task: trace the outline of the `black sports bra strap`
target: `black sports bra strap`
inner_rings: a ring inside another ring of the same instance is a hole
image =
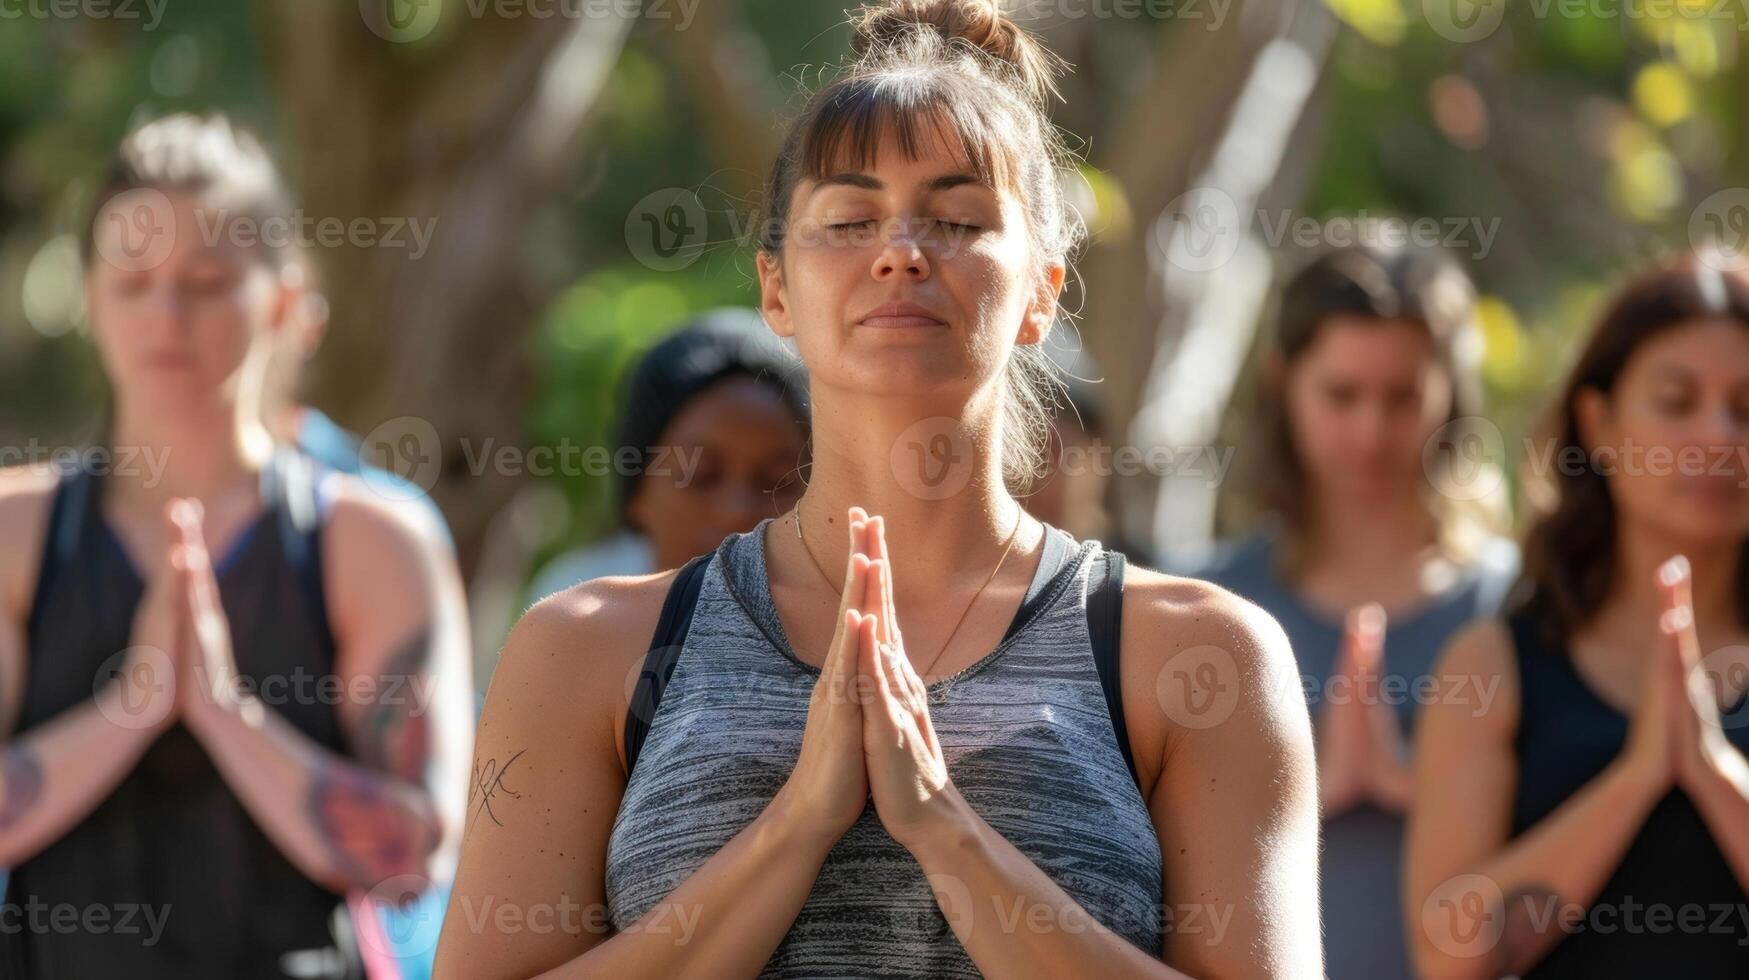
[[[1122,700],[1121,675],[1121,617],[1126,559],[1121,552],[1105,548],[1102,561],[1094,564],[1090,572],[1086,611],[1093,655],[1116,739],[1128,769],[1140,788],[1140,783],[1128,736]]]
[[[671,584],[631,699],[625,725],[625,747],[628,778],[634,768],[666,686],[676,666],[692,621],[705,570],[713,553],[708,553],[693,558],[683,566]]]
[[[54,491],[38,567],[38,573],[27,628],[33,632],[40,615],[41,608],[54,580],[72,559],[78,547],[81,530],[87,521],[92,481],[87,471],[81,468],[71,468],[61,474]]]

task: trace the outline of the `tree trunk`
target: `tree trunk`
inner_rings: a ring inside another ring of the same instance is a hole
[[[573,177],[590,113],[621,50],[630,20],[607,16],[563,20],[497,16],[494,4],[472,19],[467,6],[451,3],[428,35],[400,43],[387,40],[361,17],[359,4],[259,0],[264,40],[286,135],[288,174],[306,216],[368,222],[336,244],[317,239],[320,285],[331,304],[331,329],[308,386],[311,401],[366,438],[366,448],[389,467],[427,487],[452,526],[464,572],[474,567],[489,520],[515,492],[521,474],[495,471],[488,448],[522,445],[530,327],[549,299],[520,260],[529,219]],[[422,226],[429,237],[422,247],[413,233]]]

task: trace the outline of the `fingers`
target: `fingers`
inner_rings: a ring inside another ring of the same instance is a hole
[[[823,676],[838,679],[852,677],[855,673],[855,651],[857,634],[863,614],[859,601],[851,601],[866,591],[870,565],[866,555],[853,552],[850,560],[839,617],[840,629],[822,671]]]
[[[867,678],[877,698],[888,701],[892,696],[890,686],[884,669],[880,661],[878,637],[878,615],[862,615],[855,635],[859,673]],[[876,711],[873,715],[878,718],[886,718],[886,712]]]
[[[1658,568],[1657,581],[1663,600],[1660,622],[1663,630],[1674,642],[1674,651],[1680,663],[1689,669],[1697,666],[1700,659],[1699,645],[1692,605],[1692,570],[1685,557],[1677,554]]]
[[[1351,611],[1347,617],[1346,632],[1355,667],[1360,671],[1376,673],[1382,665],[1384,635],[1386,627],[1386,617],[1383,608],[1378,603],[1368,603]]]
[[[881,599],[882,621],[885,642],[902,647],[902,635],[896,614],[891,558],[885,533],[884,517],[875,517],[874,522],[874,556],[880,560],[883,566]]]

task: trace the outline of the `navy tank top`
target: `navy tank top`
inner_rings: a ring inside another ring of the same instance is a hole
[[[352,960],[330,925],[341,899],[306,877],[272,844],[222,778],[192,733],[178,723],[159,736],[106,800],[60,838],[12,871],[5,896],[13,924],[25,927],[0,930],[0,975],[10,978],[268,978],[345,975]],[[321,689],[313,679],[332,674],[336,651],[322,600],[317,469],[308,457],[281,450],[262,473],[263,511],[214,567],[240,671],[260,692]],[[64,475],[56,491],[27,636],[28,678],[18,730],[26,732],[89,700],[107,660],[130,646],[131,624],[146,586],[101,511],[102,481],[83,471]],[[331,699],[285,697],[270,707],[325,749],[348,755]],[[55,929],[53,909],[102,910],[101,928]]]
[[[1686,980],[1740,980],[1749,976],[1749,898],[1692,800],[1677,787],[1656,804],[1584,917],[1524,977],[1529,978],[1609,978],[1680,977]],[[1519,777],[1510,823],[1514,838],[1528,831],[1617,759],[1627,740],[1631,719],[1601,699],[1577,672],[1567,650],[1550,645],[1531,615],[1519,611],[1506,619],[1516,653],[1522,704],[1515,746]],[[1749,752],[1749,701],[1747,697],[1720,719],[1732,744]],[[1552,929],[1563,928],[1539,906],[1525,911]]]
[[[990,653],[958,673],[928,685],[931,716],[955,786],[976,811],[1100,922],[1154,956],[1161,952],[1162,848],[1114,730],[1092,649],[1085,606],[1090,571],[1103,548],[1048,526],[1039,568],[1006,636]],[[818,670],[794,656],[771,598],[765,560],[766,519],[755,530],[727,538],[706,565],[689,629],[625,790],[609,840],[606,873],[607,904],[614,927],[623,930],[664,898],[764,810],[794,767]],[[782,978],[832,976],[979,977],[979,972],[949,927],[918,863],[884,830],[872,804],[831,850],[797,918],[761,975]]]

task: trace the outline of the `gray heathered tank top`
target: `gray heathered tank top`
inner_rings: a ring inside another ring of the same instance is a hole
[[[929,684],[931,717],[956,788],[978,813],[1101,923],[1153,955],[1160,953],[1162,882],[1160,846],[1143,800],[1117,744],[1093,659],[1085,612],[1087,575],[1102,546],[1048,526],[1041,564],[1007,636],[994,650],[959,673]],[[614,928],[624,930],[670,893],[764,810],[794,768],[818,669],[795,659],[770,596],[763,551],[769,518],[752,531],[727,538],[707,565],[689,633],[617,812],[608,847],[605,894]],[[977,977],[981,975],[952,932],[917,862],[883,829],[872,803],[830,851],[803,908],[761,975],[776,978],[836,976]],[[1012,922],[1017,942],[1029,928],[1024,909],[979,909],[996,922]]]

